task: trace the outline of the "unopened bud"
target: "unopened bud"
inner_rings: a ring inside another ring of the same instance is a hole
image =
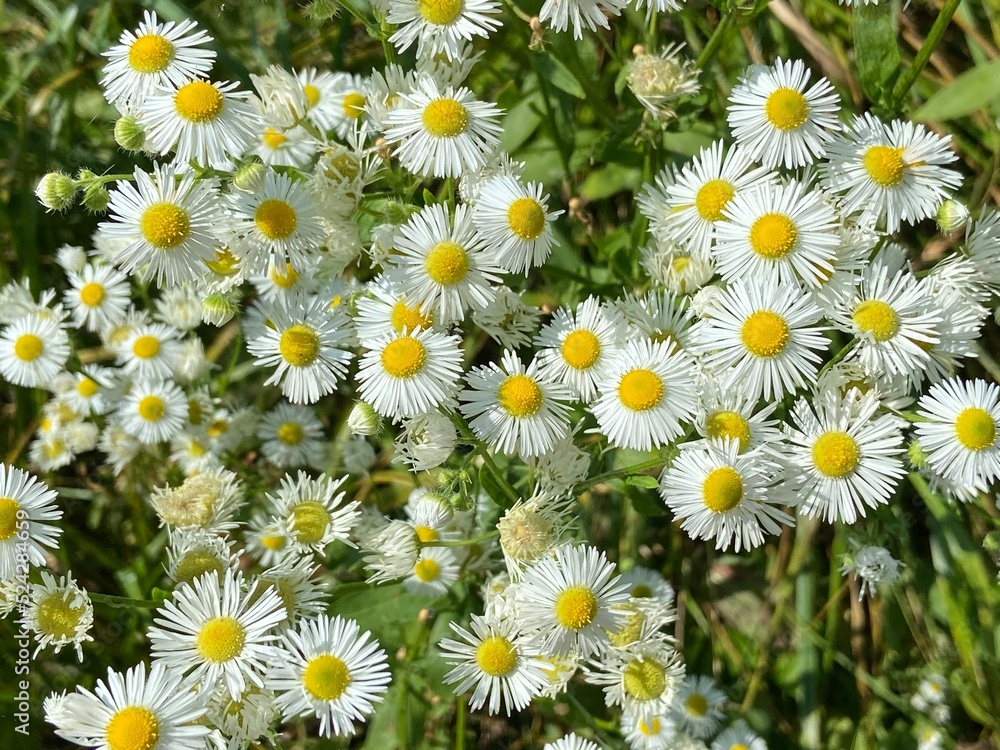
[[[214,293],[206,296],[202,301],[202,319],[204,323],[220,327],[231,320],[239,309],[234,295]]]
[[[306,11],[311,20],[318,22],[328,20],[336,16],[339,10],[337,3],[332,0],[314,0],[309,5]]]
[[[963,227],[966,223],[969,217],[969,210],[965,205],[958,201],[952,199],[948,199],[943,202],[939,208],[936,217],[936,221],[940,230],[945,233],[950,233]]]
[[[106,210],[110,200],[110,196],[108,191],[103,184],[98,183],[94,183],[85,190],[82,202],[86,209],[94,213],[101,213]]]
[[[352,434],[360,436],[369,436],[378,434],[382,427],[381,417],[371,405],[362,401],[358,401],[354,406],[348,418],[348,425],[351,430]]]
[[[43,176],[36,187],[35,193],[41,204],[51,211],[62,211],[74,204],[78,191],[77,183],[69,176],[61,172],[52,172]]]
[[[913,468],[918,469],[924,468],[927,464],[927,458],[922,448],[917,440],[913,440],[909,445],[907,451],[907,457],[910,464]]]
[[[238,167],[234,173],[232,181],[233,186],[244,192],[251,193],[257,193],[262,189],[264,181],[264,176],[266,172],[266,168],[262,163],[254,161],[250,161]]]
[[[114,137],[116,142],[122,149],[132,152],[137,152],[143,150],[146,142],[146,133],[144,128],[134,116],[127,115],[118,119],[115,124],[114,131]]]

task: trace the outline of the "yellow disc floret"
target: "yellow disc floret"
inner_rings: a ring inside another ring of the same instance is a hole
[[[803,95],[797,90],[786,87],[782,87],[777,89],[768,96],[765,106],[765,110],[768,121],[779,130],[786,131],[794,130],[804,124],[808,120],[809,107]]]
[[[206,661],[218,664],[227,662],[240,655],[244,647],[246,632],[244,627],[236,619],[226,616],[211,618],[201,628],[196,639],[197,650]]]
[[[842,478],[852,473],[858,465],[861,455],[859,445],[853,437],[843,431],[827,431],[818,437],[812,447],[812,459],[817,470],[824,475],[831,478]]]
[[[81,288],[79,294],[81,302],[88,307],[98,307],[105,298],[105,289],[99,282],[89,282]]]
[[[743,498],[744,492],[742,478],[736,470],[728,466],[724,466],[715,469],[708,474],[703,482],[702,489],[703,502],[708,509],[717,513],[724,513],[738,506]]]
[[[207,81],[196,80],[182,86],[174,96],[174,103],[177,114],[188,121],[196,123],[204,123],[216,119],[224,109],[224,98],[222,94],[217,88]]]
[[[19,336],[14,344],[14,353],[17,358],[25,362],[31,362],[41,356],[44,350],[44,346],[41,338],[35,334],[29,333],[24,333]]]
[[[395,330],[400,333],[404,330],[412,332],[419,328],[430,328],[433,324],[433,313],[429,311],[425,315],[421,310],[419,306],[409,307],[403,300],[399,300],[394,305],[391,312],[391,322]]]
[[[739,444],[739,452],[745,452],[750,438],[750,427],[748,421],[738,412],[726,410],[721,410],[713,413],[706,418],[705,425],[705,430],[707,437],[719,440],[737,440]]]
[[[768,310],[762,310],[751,314],[745,321],[741,330],[741,340],[748,351],[758,357],[773,357],[782,353],[789,342],[790,330],[785,320],[778,314]]]
[[[422,18],[430,23],[440,26],[449,25],[459,17],[464,9],[464,0],[418,0],[418,9]]]
[[[312,500],[306,500],[296,504],[291,512],[292,527],[298,541],[305,544],[314,544],[320,542],[325,535],[331,519],[329,512],[322,503]]]
[[[903,149],[879,144],[868,149],[863,158],[863,164],[868,174],[875,183],[882,187],[892,187],[900,183],[904,177],[904,169],[905,165],[902,157]]]
[[[898,333],[900,326],[899,316],[890,305],[880,300],[865,300],[858,305],[852,315],[852,319],[862,332],[871,334],[876,341],[883,342],[890,340]]]
[[[397,378],[407,378],[415,376],[422,371],[426,358],[426,347],[417,339],[410,336],[405,336],[387,343],[381,354],[381,363],[386,373]]]
[[[698,190],[695,199],[695,206],[702,218],[708,221],[715,222],[723,218],[723,212],[729,202],[735,194],[735,187],[726,180],[715,179],[707,182]]]
[[[312,364],[318,356],[320,345],[319,337],[315,330],[303,324],[297,324],[288,328],[282,333],[279,344],[279,350],[285,361],[294,366],[303,367]]]
[[[145,335],[137,338],[134,343],[132,349],[135,356],[141,359],[149,359],[154,357],[159,353],[160,343],[156,337],[151,335]]]
[[[515,200],[510,206],[507,213],[508,224],[515,235],[524,240],[533,240],[540,236],[545,229],[546,219],[545,213],[540,203],[533,198],[523,197]]]
[[[428,583],[437,580],[440,574],[440,566],[438,562],[430,558],[423,558],[416,563],[414,567],[414,575],[421,581]]]
[[[966,448],[973,451],[978,451],[994,445],[997,433],[996,424],[991,414],[982,408],[970,407],[962,411],[958,416],[955,422],[955,431],[957,439]]]
[[[311,659],[306,666],[303,677],[303,683],[306,689],[314,698],[324,701],[334,701],[342,695],[351,681],[348,668],[345,662],[332,654],[323,654]]]
[[[617,391],[620,402],[627,408],[636,411],[644,411],[654,408],[661,403],[664,396],[665,387],[661,378],[651,370],[642,368],[629,371],[621,379]]]
[[[578,370],[586,370],[592,367],[600,357],[601,351],[601,345],[596,335],[591,331],[584,329],[578,329],[568,333],[561,346],[561,354],[566,363],[571,367]]]
[[[437,138],[449,138],[458,136],[465,132],[469,122],[468,111],[461,103],[453,99],[441,98],[432,101],[426,105],[422,117],[423,126],[429,134]]]
[[[285,445],[292,446],[298,445],[302,441],[304,434],[301,426],[293,422],[289,422],[281,425],[277,431],[277,436],[280,442]]]
[[[634,659],[629,662],[624,671],[622,681],[626,694],[639,701],[648,701],[656,699],[662,695],[667,686],[667,678],[666,671],[659,663],[652,659]]]
[[[469,268],[469,262],[468,253],[460,245],[447,240],[438,243],[429,251],[425,259],[425,268],[430,278],[438,284],[445,286],[457,284],[465,278]]]
[[[144,397],[139,401],[138,408],[139,416],[146,421],[151,422],[159,421],[164,416],[166,409],[166,405],[162,398],[152,394]]]
[[[590,588],[578,585],[569,587],[560,593],[555,602],[555,616],[557,621],[562,627],[573,630],[579,630],[591,624],[594,620],[598,611],[598,601],[596,596]]]
[[[362,94],[358,92],[351,92],[344,96],[342,107],[344,115],[352,119],[356,119],[364,113],[364,108],[367,102],[366,97]]]
[[[518,418],[530,417],[539,411],[543,402],[543,394],[536,380],[529,376],[522,374],[516,374],[507,377],[501,384],[498,390],[498,401],[501,407],[509,414]]]
[[[267,238],[273,240],[282,240],[287,238],[295,232],[297,225],[297,217],[295,211],[287,201],[276,199],[269,199],[262,202],[258,207],[255,213],[254,220],[259,231]]]
[[[145,209],[140,219],[139,228],[144,238],[154,247],[161,250],[169,250],[176,247],[186,240],[190,232],[190,220],[188,214],[182,207],[166,202],[159,202],[151,205]]]
[[[516,650],[510,640],[500,635],[493,635],[483,640],[477,649],[476,654],[477,663],[483,672],[492,677],[501,677],[507,675],[516,667],[518,658]]]
[[[115,712],[106,725],[104,731],[104,739],[108,750],[151,750],[156,746],[160,736],[160,730],[159,723],[154,713],[145,707],[137,706],[128,706]]]
[[[795,246],[799,232],[795,224],[788,216],[778,213],[767,213],[758,218],[751,227],[749,235],[749,241],[753,250],[762,257],[769,260],[779,260],[785,257]]]
[[[147,34],[137,38],[130,47],[128,58],[130,67],[138,73],[148,74],[161,72],[167,67],[173,58],[174,52],[173,44],[161,35],[153,34]]]

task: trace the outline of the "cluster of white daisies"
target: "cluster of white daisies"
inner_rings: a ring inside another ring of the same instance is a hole
[[[502,112],[461,85],[475,61],[468,44],[498,26],[499,2],[378,3],[400,51],[417,44],[417,67],[356,75],[270,67],[249,93],[211,78],[210,38],[193,23],[160,23],[152,13],[107,54],[104,94],[122,113],[114,132],[122,147],[154,157],[153,170],[106,178],[48,175],[37,190],[47,207],[66,207],[81,189],[92,208],[112,181],[92,252],[65,246],[57,256],[68,282],[35,298],[24,283],[0,289],[0,375],[12,384],[51,391],[29,455],[36,466],[50,472],[97,448],[111,473],[134,482],[164,458],[188,478],[155,490],[149,503],[169,535],[165,564],[175,588],[149,627],[152,663],[45,703],[59,734],[87,747],[237,748],[273,735],[279,719],[318,718],[320,735],[351,735],[390,686],[389,655],[356,622],[327,615],[326,558],[333,544],[357,545],[372,583],[400,582],[412,596],[439,597],[462,578],[482,580],[483,613],[438,645],[451,683],[489,713],[521,711],[537,696],[557,696],[579,672],[621,710],[622,733],[633,748],[765,748],[764,742],[740,722],[719,733],[727,698],[708,678],[688,676],[668,629],[675,617],[672,587],[658,572],[637,567],[620,574],[598,549],[577,541],[574,499],[593,479],[594,447],[653,452],[662,500],[689,537],[739,552],[754,549],[800,515],[851,524],[889,502],[909,470],[949,497],[971,501],[1000,475],[1000,391],[994,383],[956,379],[1000,288],[1000,215],[985,209],[948,257],[919,275],[890,233],[933,216],[953,232],[969,217],[948,195],[961,183],[947,140],[915,124],[865,115],[843,124],[836,92],[797,60],[750,68],[731,94],[728,118],[734,143],[716,142],[685,164],[663,170],[637,199],[650,231],[641,259],[650,281],[645,292],[558,308],[548,319],[523,294],[558,242],[549,197],[500,147]],[[27,527],[31,565],[43,566],[60,533],[56,495],[21,469],[3,467],[0,484],[0,600],[6,615],[20,599],[16,533]],[[323,398],[355,398],[338,451],[345,472],[361,475],[376,463],[379,432],[393,429],[395,459],[413,471],[415,489],[398,519],[346,496],[343,479],[330,477]],[[92,601],[72,577],[43,574],[22,614],[42,646],[83,648],[93,621]],[[900,565],[884,548],[867,544],[844,563],[870,589],[898,578]],[[557,29],[608,24],[601,6],[548,1],[541,16]],[[286,399],[264,412],[237,402],[258,367]],[[275,488],[253,504],[230,466],[259,471]],[[217,375],[214,360],[234,337],[252,359]],[[412,204],[421,184],[440,186],[441,198]],[[589,748],[588,741],[568,736],[552,748]],[[198,329],[223,328],[206,350]],[[480,489],[468,469],[481,461]],[[260,572],[244,573],[246,553]],[[643,64],[674,64],[669,54]]]

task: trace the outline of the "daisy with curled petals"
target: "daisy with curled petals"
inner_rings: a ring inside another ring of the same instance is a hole
[[[525,708],[540,694],[547,681],[544,672],[547,663],[534,656],[513,618],[495,621],[473,614],[471,620],[471,632],[453,622],[450,626],[463,641],[444,638],[438,643],[444,660],[453,667],[444,677],[445,684],[457,684],[453,689],[458,696],[475,687],[469,704],[473,711],[487,705],[488,714],[499,714],[502,705],[507,715]]]
[[[825,188],[839,195],[844,215],[858,212],[860,222],[874,226],[883,224],[888,233],[896,232],[902,223],[914,223],[935,214],[939,205],[961,184],[961,174],[944,166],[956,160],[958,156],[950,149],[950,136],[940,136],[913,122],[896,120],[886,124],[868,112],[855,118],[827,148],[827,161],[821,165],[821,178]]]
[[[432,79],[422,78],[410,93],[400,93],[397,103],[386,115],[384,126],[386,144],[395,146],[395,153],[403,167],[413,174],[425,177],[456,177],[483,167],[496,150],[502,130],[499,120],[501,111],[491,103],[478,101],[467,88],[439,87]]]
[[[930,467],[944,478],[965,488],[988,491],[990,485],[1000,474],[1000,386],[980,379],[968,381],[953,378],[933,385],[919,400],[918,415],[924,419],[916,424],[916,435]]]
[[[780,286],[773,281],[762,283],[733,283],[721,292],[708,317],[697,322],[692,330],[692,349],[702,355],[703,364],[719,380],[722,387],[738,386],[752,399],[780,400],[784,395],[805,387],[816,379],[818,364],[830,344],[817,325],[823,313],[810,296],[795,287]]]
[[[52,646],[55,653],[59,653],[63,647],[72,644],[79,660],[83,661],[82,643],[94,640],[89,632],[93,625],[93,606],[86,590],[80,587],[74,579],[71,572],[57,579],[46,571],[41,571],[42,583],[30,585],[30,602],[24,614],[27,627],[35,634],[37,645],[33,658],[45,647]]]
[[[165,154],[173,150],[175,163],[185,165],[192,161],[203,167],[225,170],[233,169],[233,159],[238,159],[252,147],[257,134],[262,127],[262,119],[248,100],[251,96],[248,92],[236,91],[237,83],[217,83],[197,78],[192,78],[151,94],[146,98],[139,123],[146,128],[147,146],[154,153]]]
[[[413,417],[433,410],[452,399],[457,389],[462,372],[462,353],[461,340],[456,336],[451,336],[426,329],[416,329],[411,333],[404,328],[402,334],[391,334],[366,343],[369,350],[361,359],[358,375],[359,395],[381,415],[395,420]]]
[[[401,53],[417,42],[419,56],[427,57],[442,53],[449,59],[457,59],[461,54],[463,41],[470,41],[475,37],[485,38],[502,25],[498,17],[501,13],[501,4],[495,0],[381,0],[375,3],[386,15],[386,22],[399,26],[389,40]]]
[[[117,323],[124,318],[130,299],[130,290],[127,278],[112,266],[85,264],[78,273],[68,273],[70,288],[65,292],[64,300],[72,315],[76,326],[92,332],[97,332]]]
[[[694,414],[697,403],[695,384],[696,374],[694,362],[685,352],[678,350],[674,341],[660,342],[641,339],[630,342],[623,348],[609,368],[609,374],[598,386],[599,396],[590,407],[603,434],[616,446],[638,450],[649,450],[663,446],[681,434],[681,421],[688,421]]]
[[[206,747],[211,730],[203,721],[211,691],[193,689],[178,670],[167,669],[163,664],[154,663],[149,671],[143,662],[123,673],[118,673],[109,668],[106,681],[98,679],[93,692],[81,687],[55,703],[46,700],[46,720],[55,726],[56,735],[84,747],[106,750],[131,750],[136,747],[145,750],[201,750]]]
[[[408,301],[405,295],[401,293],[399,287],[383,275],[367,285],[366,293],[356,299],[356,313],[353,319],[354,327],[360,340],[364,341],[394,333],[401,334],[404,329],[414,333],[419,329],[431,329],[434,324],[434,313],[429,310],[425,311],[420,305]]]
[[[810,517],[822,516],[828,524],[840,521],[850,524],[866,516],[866,506],[873,509],[888,502],[905,472],[903,467],[904,443],[897,417],[890,414],[876,415],[882,403],[877,392],[871,391],[856,399],[853,395],[843,398],[835,391],[825,391],[812,400],[800,399],[793,409],[787,432],[787,446],[781,452],[786,468],[786,490],[790,497],[801,498],[803,514]]]
[[[190,172],[178,178],[173,166],[157,164],[150,175],[138,168],[134,171],[135,185],[121,180],[110,193],[109,220],[98,225],[99,235],[125,245],[113,259],[126,273],[154,278],[157,285],[174,286],[201,278],[205,271],[205,264],[215,259],[216,232],[221,222],[218,193],[214,179],[198,179]]]
[[[177,670],[207,685],[224,684],[235,701],[249,685],[263,686],[262,674],[270,670],[268,643],[277,638],[269,632],[285,619],[286,612],[280,597],[271,588],[258,593],[256,581],[248,590],[244,589],[242,574],[227,568],[222,576],[214,570],[195,579],[192,584],[175,589],[173,598],[165,601],[155,614],[154,623],[148,632],[153,662]]]
[[[561,308],[554,314],[552,322],[542,328],[534,342],[539,347],[538,358],[542,370],[567,386],[577,398],[589,403],[597,393],[597,384],[606,378],[621,348],[625,334],[623,318],[616,311],[603,305],[598,298],[590,296],[573,311]]]
[[[626,711],[621,715],[620,731],[626,741],[628,747],[634,750],[682,750],[685,746],[674,743],[677,739],[677,728],[671,717],[667,715],[652,716],[643,718]]]
[[[272,648],[266,686],[277,694],[276,703],[285,721],[296,717],[318,717],[320,721],[319,734],[325,737],[337,736],[348,737],[355,733],[354,721],[363,721],[374,712],[374,705],[382,701],[391,680],[386,652],[367,630],[362,634],[356,621],[321,614],[317,618],[304,620],[294,629],[287,630],[276,647]]]
[[[780,440],[779,421],[769,418],[777,408],[777,403],[766,404],[760,408],[756,408],[759,401],[756,397],[748,396],[740,389],[722,388],[718,382],[710,378],[705,378],[702,384],[699,407],[693,426],[706,441],[719,442],[733,440],[738,443],[738,452],[743,453]]]
[[[160,23],[155,12],[145,11],[143,20],[135,31],[127,30],[120,35],[119,44],[102,54],[108,59],[101,82],[106,100],[122,109],[134,104],[141,104],[146,96],[158,89],[181,85],[187,80],[207,74],[212,68],[216,55],[215,51],[203,47],[213,39],[192,20]]]
[[[566,31],[572,24],[574,39],[582,40],[584,28],[594,31],[599,27],[605,29],[611,28],[607,15],[618,17],[627,4],[627,0],[546,0],[539,13],[539,20],[558,32]]]
[[[476,233],[469,210],[464,204],[456,207],[453,224],[446,204],[435,204],[424,208],[398,230],[394,242],[396,252],[390,259],[394,266],[388,273],[389,278],[406,297],[407,305],[417,305],[423,315],[433,314],[440,325],[462,321],[468,308],[483,309],[497,296],[492,285],[500,283],[500,269]]]
[[[0,376],[11,384],[31,388],[46,386],[63,370],[70,353],[70,340],[57,318],[36,313],[30,313],[15,320],[0,333]]]
[[[117,417],[124,429],[144,444],[152,444],[169,440],[181,431],[188,413],[188,404],[183,392],[175,383],[167,380],[141,380],[133,383],[128,393],[119,403]]]
[[[714,254],[719,273],[728,281],[774,279],[781,285],[800,281],[809,287],[817,287],[832,274],[840,242],[837,216],[818,190],[809,190],[806,184],[792,181],[786,184],[762,186],[736,196],[726,208],[724,219],[716,224]]]
[[[563,545],[555,548],[551,557],[544,557],[526,568],[518,588],[519,624],[523,632],[530,635],[532,648],[547,656],[564,656],[572,650],[581,658],[587,658],[605,651],[609,643],[609,633],[618,629],[625,619],[625,613],[619,608],[628,602],[627,588],[615,573],[617,567],[598,549],[585,545]]]
[[[548,212],[548,196],[544,194],[540,183],[523,184],[513,177],[500,175],[487,180],[480,186],[479,193],[473,212],[473,218],[477,231],[494,254],[498,265],[511,273],[528,273],[530,269],[542,266],[550,254],[554,239],[551,224],[563,211]]]
[[[346,502],[346,493],[340,489],[347,477],[334,479],[324,474],[315,480],[300,470],[294,480],[290,474],[283,478],[276,496],[266,495],[272,506],[282,535],[288,539],[294,550],[300,553],[314,553],[323,556],[331,543],[338,540],[354,547],[348,536],[360,517],[359,505],[357,501]]]
[[[726,697],[711,677],[703,675],[696,676],[688,675],[681,684],[675,697],[671,712],[671,716],[681,729],[691,736],[698,739],[706,739],[716,732],[724,716],[723,712],[727,701]]]
[[[350,330],[346,314],[340,306],[330,308],[328,302],[319,297],[297,297],[287,302],[278,300],[260,305],[257,312],[262,322],[250,325],[247,348],[258,366],[277,368],[264,385],[281,384],[283,393],[292,404],[310,404],[336,389],[337,382],[346,375],[351,353],[339,347],[348,341]]]
[[[651,638],[631,645],[623,649],[614,649],[594,660],[591,666],[585,669],[586,682],[603,687],[607,706],[620,706],[631,715],[649,720],[668,713],[675,695],[686,671],[679,651],[661,639]]]
[[[660,496],[692,539],[716,540],[715,549],[728,550],[731,546],[737,551],[759,547],[764,541],[764,533],[780,534],[780,524],[794,525],[794,519],[776,506],[780,502],[774,499],[772,490],[779,473],[779,467],[761,452],[738,454],[738,442],[729,440],[723,443],[707,443],[700,447],[683,450],[670,467],[663,472],[660,482]]]
[[[571,392],[563,385],[542,375],[537,358],[526,368],[516,353],[505,350],[500,359],[500,364],[493,362],[473,368],[466,377],[467,388],[459,394],[461,412],[467,418],[474,433],[493,451],[529,458],[543,454],[552,448],[559,439],[569,433],[569,408],[565,402],[572,400]]]
[[[54,523],[63,517],[62,511],[56,505],[57,494],[34,476],[22,470],[0,463],[0,580],[14,578],[26,554],[27,564],[41,566],[45,564],[46,554],[44,548],[56,549],[62,528]],[[27,529],[27,540],[18,535],[23,529]]]
[[[688,248],[700,256],[707,258],[713,242],[715,225],[724,218],[724,212],[735,196],[753,187],[771,182],[773,178],[768,170],[753,166],[753,160],[746,151],[736,146],[724,153],[724,142],[720,140],[705,148],[676,174],[672,183],[666,186],[663,211],[650,218],[652,231],[662,240],[674,242]]]
[[[288,263],[301,269],[309,265],[310,252],[324,242],[324,234],[315,202],[304,184],[292,180],[289,176],[268,170],[265,174],[262,189],[254,193],[233,191],[230,196],[230,210],[233,231],[238,239],[230,243],[230,249],[241,261],[241,267],[251,272],[265,273],[269,262],[278,268],[285,268]]]
[[[261,450],[267,460],[279,467],[290,467],[315,464],[322,460],[324,449],[322,440],[324,427],[311,407],[282,402],[271,411],[264,415],[258,427],[257,436],[263,443]]]
[[[751,66],[729,96],[728,121],[736,141],[747,149],[751,158],[770,168],[781,166],[791,169],[810,164],[825,154],[825,145],[841,127],[839,117],[839,97],[827,79],[821,78],[807,89],[811,75],[802,60],[786,61],[778,58],[773,67]]]

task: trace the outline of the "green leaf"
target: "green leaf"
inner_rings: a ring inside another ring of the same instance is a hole
[[[503,508],[510,508],[513,504],[511,500],[489,470],[484,465],[479,472],[479,480],[480,486],[497,505]]]
[[[937,91],[918,110],[912,114],[911,119],[919,121],[946,120],[961,117],[984,107],[1000,98],[1000,60],[995,60],[976,67],[963,73],[950,83]]]
[[[540,75],[546,80],[559,89],[581,100],[587,97],[583,87],[570,70],[561,62],[549,53],[543,52],[538,55],[536,65]]]
[[[634,509],[643,515],[653,517],[661,517],[666,516],[666,510],[656,495],[648,490],[632,486],[626,486],[626,495],[630,500]]]
[[[626,484],[635,486],[640,488],[651,489],[657,489],[659,486],[659,482],[657,478],[646,474],[640,474],[627,477]]]
[[[641,169],[611,163],[590,173],[580,186],[580,194],[590,200],[600,200],[625,190],[636,190],[641,182]]]
[[[883,2],[878,4],[864,4],[855,6],[853,16],[854,42],[856,61],[863,90],[870,101],[886,105],[894,82],[900,71],[901,61],[899,50],[898,13],[898,2]]]

